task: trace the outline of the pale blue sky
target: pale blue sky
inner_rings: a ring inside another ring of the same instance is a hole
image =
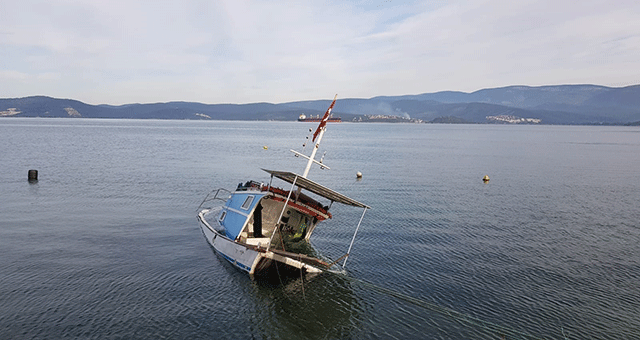
[[[386,0],[356,1],[204,1],[68,0],[62,1],[0,0],[0,98],[40,95],[76,99],[93,104],[113,104],[185,101],[216,103],[282,102],[311,99],[331,99],[336,92],[340,98],[367,98],[380,95],[415,94],[448,90],[473,91],[483,88],[513,85],[595,84],[617,87],[640,83],[640,4],[637,0],[595,1],[515,1],[497,0],[475,1],[406,1]]]

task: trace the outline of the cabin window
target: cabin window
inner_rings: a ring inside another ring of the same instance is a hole
[[[220,216],[219,218],[219,222],[222,222],[226,216],[226,213],[228,212],[224,211],[223,211]]]
[[[242,209],[247,210],[248,210],[251,205],[252,201],[253,201],[255,196],[251,195],[249,195],[244,202],[241,207]]]

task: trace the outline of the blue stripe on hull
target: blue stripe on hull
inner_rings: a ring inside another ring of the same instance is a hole
[[[216,253],[220,255],[229,262],[240,269],[241,269],[247,272],[248,273],[250,273],[251,268],[244,265],[234,260],[230,257],[219,251],[214,247],[213,248],[216,252]]]

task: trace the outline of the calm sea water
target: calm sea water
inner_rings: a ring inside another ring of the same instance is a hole
[[[417,339],[515,339],[640,339],[640,130],[636,127],[344,124],[330,125],[320,150],[327,150],[325,161],[332,170],[313,169],[309,177],[370,205],[347,265],[347,275],[325,275],[282,282],[251,279],[214,254],[198,228],[195,211],[206,194],[215,187],[234,188],[239,181],[269,179],[259,168],[302,171],[305,163],[289,154],[290,147],[300,149],[310,125],[294,122],[242,122],[0,118],[0,337],[6,339],[184,339]],[[334,219],[317,229],[312,240],[316,249],[335,260],[345,253],[361,211],[334,206]],[[39,169],[39,182],[27,182],[28,169]],[[361,181],[354,180],[357,170],[365,175]],[[492,179],[485,185],[481,179],[486,174]]]

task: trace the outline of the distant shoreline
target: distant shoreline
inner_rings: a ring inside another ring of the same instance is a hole
[[[408,125],[423,124],[452,125],[490,125],[513,126],[534,126],[538,125],[543,126],[627,126],[631,127],[636,126],[640,126],[640,121],[627,123],[596,123],[574,124],[556,124],[540,123],[536,124],[530,123],[504,123],[486,122],[482,123],[468,122],[441,122],[437,121],[421,122],[386,120],[371,120],[367,121],[343,121],[340,123],[353,123],[376,124],[404,124]],[[260,120],[256,119],[252,120],[216,119],[187,119],[165,118],[115,118],[93,117],[59,117],[37,116],[30,117],[20,116],[0,116],[0,121],[4,120],[21,119],[45,119],[76,120],[86,119],[87,120],[138,120],[142,121],[147,120],[174,121],[201,121],[224,122],[278,122],[305,123],[309,124],[310,122],[299,121],[295,120]]]
[[[335,116],[340,116],[344,122],[433,123],[456,124],[509,124],[578,125],[640,125],[640,85],[617,88],[594,85],[559,85],[555,86],[512,86],[479,90],[471,93],[447,91],[414,95],[382,96],[367,99],[351,98],[338,99],[333,112]],[[93,105],[70,99],[61,99],[44,96],[0,99],[0,117],[59,117],[158,119],[201,120],[276,121],[296,121],[301,114],[309,116],[321,116],[329,103],[329,99],[283,103],[217,104],[206,104],[194,102],[176,102],[118,105]]]

